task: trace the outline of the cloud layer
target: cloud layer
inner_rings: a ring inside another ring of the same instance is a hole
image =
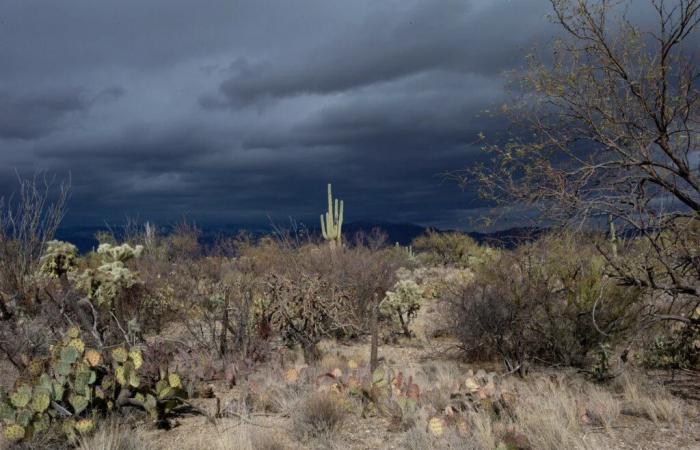
[[[324,205],[324,184],[330,180],[347,205],[347,220],[405,221],[446,226],[467,226],[463,219],[484,205],[439,175],[467,165],[479,156],[473,144],[478,133],[503,126],[480,112],[503,101],[502,71],[522,64],[524,52],[537,42],[547,42],[555,31],[546,21],[547,0],[406,0],[331,2],[318,0],[214,1],[170,0],[108,2],[29,0],[7,0],[0,7],[0,190],[9,192],[15,169],[23,173],[41,170],[72,175],[74,191],[68,223],[90,224],[121,220],[128,215],[159,221],[173,221],[183,214],[210,223],[259,223],[290,216],[313,221]]]

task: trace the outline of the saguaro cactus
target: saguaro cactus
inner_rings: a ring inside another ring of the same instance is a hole
[[[332,192],[332,187],[330,183],[328,185],[328,210],[325,214],[320,216],[322,234],[324,239],[328,241],[332,247],[334,247],[341,244],[342,234],[343,212],[344,204],[343,200],[333,199]]]

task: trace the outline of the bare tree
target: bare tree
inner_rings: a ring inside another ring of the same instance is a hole
[[[8,304],[12,303],[26,308],[31,307],[37,294],[32,288],[30,277],[36,268],[46,243],[54,238],[55,233],[64,217],[70,190],[70,178],[57,185],[54,179],[38,173],[30,178],[23,178],[18,174],[19,189],[15,194],[6,198],[0,196],[0,316],[7,318],[10,314]]]
[[[467,170],[467,178],[479,180],[481,196],[503,205],[517,202],[539,210],[545,218],[562,223],[588,224],[610,220],[621,236],[636,236],[625,243],[600,247],[617,278],[624,284],[640,286],[659,293],[668,300],[658,314],[686,322],[698,321],[690,316],[700,301],[700,151],[699,144],[700,118],[697,58],[690,52],[698,47],[694,33],[700,21],[700,0],[651,0],[644,2],[597,0],[550,0],[553,9],[552,20],[564,33],[554,43],[552,62],[546,64],[531,56],[527,69],[516,77],[516,99],[502,109],[514,122],[513,136],[509,141],[486,146],[491,161]],[[629,18],[626,7],[647,7],[654,13],[655,27],[644,29]],[[683,299],[682,315],[671,315],[678,299]],[[635,247],[635,261],[617,247]]]

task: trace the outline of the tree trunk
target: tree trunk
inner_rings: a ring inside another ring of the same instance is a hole
[[[371,308],[370,325],[371,338],[370,359],[370,371],[373,373],[377,366],[378,352],[378,342],[379,338],[378,323],[378,305],[377,296],[375,293],[374,296]]]

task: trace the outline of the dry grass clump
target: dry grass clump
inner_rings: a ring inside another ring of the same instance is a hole
[[[639,379],[635,379],[629,376],[625,376],[621,381],[621,385],[623,400],[622,412],[627,415],[647,418],[655,423],[663,422],[671,424],[683,425],[685,414],[685,406],[682,401],[674,397],[662,385],[652,385]]]
[[[152,450],[153,446],[149,443],[138,437],[132,430],[115,420],[110,420],[103,423],[93,435],[79,439],[78,450]]]
[[[548,379],[531,380],[521,385],[518,390],[519,398],[514,409],[514,419],[515,425],[527,438],[532,448],[546,450],[573,449],[582,450],[598,448],[593,442],[584,441],[584,430],[582,426],[582,417],[586,410],[581,408],[582,393],[573,390],[563,385],[556,384]],[[606,411],[601,408],[601,414]]]
[[[609,391],[592,385],[587,387],[584,393],[586,399],[585,416],[590,425],[595,426],[602,427],[609,430],[618,419],[621,412],[621,401],[617,398]]]
[[[335,394],[324,392],[316,392],[301,401],[292,418],[293,426],[294,431],[300,439],[317,438],[326,438],[331,436],[339,430],[346,418],[348,411],[340,398]]]
[[[285,450],[291,447],[287,445],[285,436],[279,431],[271,428],[257,428],[247,425],[241,425],[230,429],[222,433],[214,443],[206,443],[214,450]]]

